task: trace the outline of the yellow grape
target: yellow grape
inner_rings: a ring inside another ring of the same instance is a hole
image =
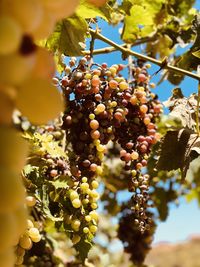
[[[52,79],[53,75],[54,75],[56,70],[55,68],[55,64],[53,56],[47,49],[40,47],[38,47],[36,53],[36,61],[31,74],[32,76],[47,79]]]
[[[0,123],[6,125],[4,124],[8,125],[12,123],[12,116],[14,109],[14,102],[4,91],[0,91],[0,105],[1,109],[0,116]]]
[[[57,19],[61,19],[65,17],[67,17],[71,15],[75,12],[75,10],[79,3],[79,0],[72,0],[74,1],[68,0],[41,0],[46,10],[47,10],[52,13],[53,16]]]
[[[27,196],[26,199],[26,205],[29,207],[31,207],[35,206],[37,200],[36,199],[34,196]]]
[[[29,33],[36,29],[39,25],[42,19],[43,13],[43,9],[40,0],[1,0],[0,3],[0,7],[1,11],[3,14],[7,14],[13,17],[20,25],[25,33]]]
[[[34,227],[32,228],[30,228],[28,232],[30,238],[32,239],[33,238],[37,238],[40,234],[38,229]]]
[[[34,39],[38,40],[47,38],[53,31],[55,26],[55,19],[50,12],[47,11],[49,10],[44,10],[44,13],[42,17],[42,21],[41,21],[39,26],[32,32],[32,37],[33,35]]]
[[[4,55],[15,52],[18,48],[20,44],[22,37],[22,32],[20,27],[16,21],[15,20],[8,16],[4,16],[0,17],[0,54],[3,55]]]
[[[4,166],[4,167],[19,173],[25,164],[26,161],[26,157],[28,153],[28,144],[19,134],[14,128],[4,126],[0,126],[0,166]]]
[[[31,237],[31,240],[35,243],[36,243],[40,242],[41,238],[41,235],[37,235],[39,236]]]
[[[27,235],[29,234],[25,234],[21,236],[19,241],[19,245],[23,248],[27,250],[31,249],[32,245],[32,242],[29,236]]]
[[[20,204],[24,203],[25,197],[25,191],[22,183],[21,178],[17,172],[12,171],[8,168],[7,168],[0,166],[0,212],[7,212],[15,210]]]
[[[15,260],[14,251],[11,249],[8,250],[2,253],[0,253],[0,264],[1,264],[0,266],[3,267],[13,267],[15,262]]]
[[[26,230],[27,226],[27,219],[28,215],[27,210],[24,206],[25,205],[21,205],[21,206],[17,208],[14,212],[16,223],[17,223],[17,227],[16,234],[19,236]]]
[[[0,235],[1,239],[0,246],[0,253],[4,252],[5,251],[11,247],[13,245],[16,238],[16,225],[15,216],[11,213],[0,213]]]
[[[6,85],[18,85],[22,83],[27,77],[30,73],[35,63],[35,58],[34,54],[29,55],[27,56],[23,56],[18,53],[13,53],[6,56],[1,55],[0,58],[0,64],[1,68],[0,75],[0,84],[5,86]]]
[[[25,116],[34,124],[45,124],[50,120],[54,119],[59,115],[63,108],[63,104],[62,100],[61,95],[57,88],[55,87],[47,80],[39,78],[31,78],[25,81],[20,88],[16,102],[16,106],[22,113]]]

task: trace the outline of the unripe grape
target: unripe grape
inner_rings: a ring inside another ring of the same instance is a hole
[[[101,166],[97,166],[96,171],[97,175],[101,175],[103,172],[103,170]]]
[[[97,229],[98,229],[97,226],[93,225],[92,225],[88,227],[90,228],[89,229],[91,233],[96,233]]]
[[[99,187],[99,183],[97,181],[93,180],[91,184],[91,185],[93,189],[97,189]]]
[[[94,210],[98,208],[98,205],[95,203],[91,203],[91,208]]]
[[[89,222],[93,219],[92,218],[90,215],[86,215],[85,218],[86,221]]]
[[[37,235],[39,236],[31,237],[31,240],[35,243],[36,243],[40,242],[42,237],[40,236],[42,235]]]
[[[34,226],[33,222],[29,219],[27,221],[27,228],[29,229],[34,227]]]
[[[88,188],[89,188],[89,184],[87,183],[82,183],[80,186],[80,187],[83,192],[87,192]]]
[[[39,236],[40,234],[38,229],[34,227],[32,228],[30,228],[28,232],[29,235],[31,239]]]
[[[80,208],[81,206],[81,201],[77,198],[73,200],[72,203],[73,207],[76,208]]]
[[[78,220],[73,220],[71,224],[72,229],[76,231],[78,231],[81,224],[82,223]]]
[[[95,114],[91,114],[88,116],[90,117],[88,118],[92,120],[95,119]]]
[[[83,231],[86,235],[89,231],[89,228],[88,227],[84,227],[83,230]]]
[[[32,241],[31,240],[27,234],[24,234],[24,235],[20,237],[19,244],[21,247],[27,250],[31,249],[32,245]]]
[[[99,217],[97,212],[95,211],[91,211],[89,214],[90,216],[93,220],[98,221],[98,219]]]
[[[128,89],[128,83],[124,81],[123,81],[119,83],[119,87],[121,90],[125,90]]]
[[[86,183],[88,179],[86,178],[88,177],[83,177],[82,180],[83,183]]]
[[[83,205],[87,205],[89,203],[89,199],[85,198],[87,199],[83,199],[82,202]]]
[[[73,235],[72,242],[74,245],[80,242],[81,238],[79,235]]]
[[[78,193],[75,191],[71,191],[70,194],[70,200],[73,201],[74,199],[78,199],[79,197]]]
[[[35,206],[36,202],[36,198],[33,196],[27,196],[26,199],[26,204],[28,207],[32,207]]]

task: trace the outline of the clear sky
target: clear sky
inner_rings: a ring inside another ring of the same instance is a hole
[[[162,241],[176,242],[185,240],[188,237],[193,234],[200,234],[200,210],[196,201],[191,202],[189,204],[182,198],[178,207],[174,205],[170,205],[170,213],[168,218],[166,222],[158,223],[158,227],[155,235],[154,242],[155,243]],[[106,62],[110,65],[120,63],[127,64],[121,61],[121,53],[117,52],[104,55],[99,55],[95,57],[95,62],[100,63]],[[101,21],[99,24],[102,30],[102,34],[111,39],[119,44],[122,43],[119,36],[118,28],[109,27],[105,22]],[[197,82],[187,76],[180,85],[180,86],[185,96],[189,96],[189,95],[197,90]],[[167,81],[164,81],[155,91],[158,95],[161,101],[166,100],[171,94],[171,90],[175,87]],[[107,45],[100,41],[95,41],[95,48],[101,48],[107,46]],[[120,194],[120,199],[126,200],[128,196],[127,194]],[[151,73],[154,73],[159,67],[152,65]],[[160,76],[158,75],[151,81],[155,82],[159,80]],[[197,0],[196,6],[200,11],[200,1]],[[182,53],[181,49],[180,47],[179,52]]]

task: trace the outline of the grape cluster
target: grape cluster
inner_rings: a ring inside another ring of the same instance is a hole
[[[33,242],[36,243],[40,242],[41,238],[40,232],[39,231],[40,223],[36,221],[35,221],[33,217],[31,217],[27,219],[27,221],[26,228],[24,232],[19,238],[18,242],[15,248],[16,259],[15,262],[15,266],[19,266],[19,265],[23,264],[25,254],[26,250],[30,250],[32,248]],[[30,208],[34,207],[36,204],[36,200],[34,196],[27,196],[26,199],[26,205]]]
[[[133,221],[133,217],[137,218],[134,213],[130,213],[130,209],[127,209],[123,211],[124,213],[119,222],[118,236],[120,239],[124,244],[125,252],[129,253],[131,261],[137,266],[139,266],[144,267],[143,263],[147,254],[151,248],[151,244],[153,240],[153,237],[156,226],[153,218],[153,214],[149,212],[147,214],[150,219],[151,217],[150,228],[143,233],[138,229],[138,225]]]
[[[148,176],[143,174],[142,170],[147,164],[148,156],[151,150],[151,146],[156,143],[159,137],[156,132],[155,121],[162,111],[162,107],[155,94],[151,93],[151,89],[155,84],[149,84],[149,76],[147,70],[150,66],[141,61],[137,61],[132,68],[133,79],[129,83],[119,72],[124,68],[121,64],[108,67],[105,62],[101,65],[95,64],[89,67],[87,58],[83,57],[76,66],[76,58],[72,58],[65,70],[66,74],[59,82],[64,94],[66,109],[63,118],[63,128],[66,132],[67,141],[72,145],[73,153],[69,158],[71,166],[71,172],[81,192],[85,192],[94,183],[95,177],[102,174],[102,166],[101,164],[107,149],[106,145],[110,142],[116,142],[122,147],[119,156],[124,163],[124,169],[130,174],[130,178],[127,182],[129,190],[133,192],[133,209],[137,218],[138,226],[142,232],[149,227],[148,222],[148,217],[145,211],[148,205]],[[78,193],[74,203],[78,209],[82,206],[82,202],[78,200]],[[82,181],[87,179],[87,183]],[[85,194],[87,199],[89,195]]]
[[[9,267],[14,265],[14,255],[12,249],[16,239],[21,235],[25,228],[26,216],[26,209],[24,208],[25,198],[25,191],[21,181],[20,172],[24,165],[28,151],[27,144],[23,141],[15,130],[11,127],[12,121],[12,112],[17,108],[32,122],[36,124],[44,123],[60,114],[63,106],[60,94],[52,84],[52,80],[55,70],[55,66],[53,56],[47,50],[36,45],[35,40],[48,37],[53,31],[55,25],[58,20],[73,13],[79,1],[57,0],[59,1],[49,0],[0,0],[0,64],[1,68],[0,75],[0,104],[1,108],[0,121],[0,147],[1,151],[0,162],[0,208],[2,239],[0,249],[0,258],[1,266]]]

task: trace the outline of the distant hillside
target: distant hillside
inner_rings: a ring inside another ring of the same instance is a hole
[[[192,236],[191,238],[182,243],[175,244],[167,243],[161,243],[156,245],[149,254],[146,261],[146,264],[153,267],[200,267],[200,236]]]

